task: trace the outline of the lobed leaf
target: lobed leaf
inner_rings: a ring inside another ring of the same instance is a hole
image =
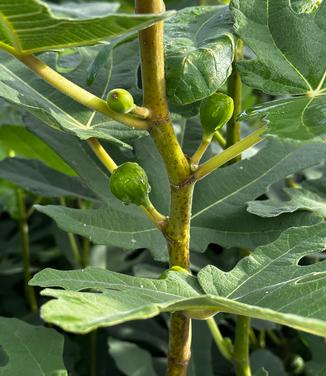
[[[51,300],[42,307],[41,314],[46,321],[58,325],[68,331],[84,333],[102,326],[109,326],[131,320],[153,317],[161,312],[189,311],[190,315],[196,316],[201,312],[211,313],[226,312],[268,320],[322,336],[326,334],[325,308],[326,304],[326,271],[324,262],[303,267],[298,265],[298,261],[305,256],[324,249],[326,236],[326,223],[309,227],[293,228],[286,231],[273,243],[257,248],[250,256],[242,259],[231,272],[224,272],[210,265],[198,272],[198,279],[186,273],[170,270],[163,279],[154,279],[134,277],[95,268],[88,268],[78,271],[61,271],[46,269],[34,276],[30,283],[34,286],[49,287],[61,287],[66,290],[44,289],[42,295],[57,298]],[[80,292],[89,289],[96,292]]]

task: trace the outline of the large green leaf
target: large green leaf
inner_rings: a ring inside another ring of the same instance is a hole
[[[300,209],[311,211],[316,213],[322,216],[322,217],[326,217],[326,195],[321,196],[315,193],[308,190],[303,189],[285,188],[284,190],[290,198],[289,200],[285,201],[278,199],[272,199],[260,201],[252,201],[248,203],[248,211],[259,216],[264,217],[274,217],[279,215],[283,213],[293,212]]]
[[[125,147],[131,147],[123,141],[126,141],[140,137],[145,133],[133,130],[118,123],[110,120],[102,114],[93,112],[64,95],[54,89],[33,73],[17,60],[6,53],[0,53],[1,58],[0,71],[0,96],[8,101],[17,105],[28,111],[50,126],[64,130],[75,135],[84,140],[93,137],[103,138]],[[86,89],[85,76],[85,72],[90,63],[96,55],[99,47],[90,47],[78,49],[79,59],[76,57],[68,62],[73,66],[65,76],[74,82],[78,83]],[[92,92],[100,97],[106,96],[108,86],[111,79],[110,71],[101,70],[96,85],[92,85]],[[54,67],[57,63],[57,56],[53,53],[47,53],[42,55],[42,59],[48,64]]]
[[[56,298],[43,305],[41,312],[43,319],[59,326],[68,331],[84,333],[101,326],[108,326],[131,320],[150,318],[161,312],[189,311],[193,315],[197,316],[203,311],[233,313],[268,320],[322,336],[326,334],[326,270],[324,262],[303,267],[296,264],[302,257],[325,249],[326,223],[310,227],[293,228],[286,231],[273,243],[258,248],[249,256],[240,261],[234,269],[229,272],[224,272],[213,266],[207,266],[199,272],[198,279],[186,273],[169,271],[164,279],[138,278],[95,268],[89,268],[78,271],[59,271],[52,269],[46,269],[34,276],[30,285],[45,287],[61,287],[66,290],[46,289],[41,294]],[[80,292],[87,289],[98,292]]]
[[[178,12],[177,16],[165,23],[165,47],[167,92],[168,96],[173,103],[180,105],[190,104],[209,96],[213,93],[224,83],[231,72],[231,66],[233,58],[234,42],[232,34],[232,21],[227,7],[220,6],[210,7],[192,7],[184,9]]]
[[[292,226],[305,226],[320,222],[321,218],[310,213],[300,212],[292,214],[285,214],[277,218],[260,218],[246,211],[247,202],[253,200],[266,192],[271,184],[275,183],[289,175],[308,167],[319,163],[321,159],[325,159],[326,146],[319,144],[309,144],[302,146],[280,141],[274,140],[258,154],[252,158],[228,167],[220,169],[196,185],[194,197],[191,228],[191,250],[204,252],[209,243],[217,243],[226,248],[235,246],[252,249],[259,245],[268,243],[276,239],[281,232]],[[62,229],[76,233],[91,238],[95,243],[119,246],[128,249],[132,249],[144,247],[150,249],[156,260],[167,261],[167,251],[165,239],[161,234],[141,212],[134,206],[125,207],[112,196],[108,189],[105,195],[106,207],[92,210],[80,210],[54,206],[37,206],[38,210],[52,217]],[[161,162],[145,138],[136,143],[135,149],[139,156],[139,160],[148,172],[153,189],[154,200],[159,202],[159,196],[163,186],[167,186],[167,179]],[[165,214],[169,197],[167,192],[163,192],[164,202],[159,206]],[[84,171],[85,178],[88,173]]]
[[[60,371],[60,376],[69,375],[65,370],[62,356],[64,344],[64,337],[58,333],[53,329],[46,328],[39,326],[34,326],[26,323],[15,318],[8,318],[0,317],[0,343],[1,355],[0,376],[19,376],[23,375],[44,376],[53,376]]]
[[[45,4],[35,0],[2,0],[0,4],[0,47],[12,53],[20,55],[50,50],[60,48],[82,46],[95,44],[102,40],[111,39],[115,37],[145,28],[158,21],[174,15],[173,11],[155,15],[108,14],[83,20],[67,18],[61,18],[53,16],[49,9]],[[75,8],[79,7],[76,3]]]
[[[18,158],[8,158],[0,162],[0,177],[13,183],[32,193],[46,197],[55,197],[70,196],[90,200],[95,200],[96,198],[94,194],[85,186],[79,177],[71,177],[56,171],[46,166],[38,160]]]
[[[231,8],[235,19],[235,29],[240,36],[254,52],[257,58],[253,60],[239,62],[238,65],[243,81],[248,85],[271,94],[296,95],[287,99],[268,103],[250,111],[250,117],[265,116],[270,126],[269,132],[282,137],[287,137],[299,140],[314,139],[325,139],[326,75],[326,46],[324,42],[326,38],[326,27],[324,22],[326,15],[326,2],[322,3],[316,12],[299,14],[293,11],[289,0],[233,0]]]

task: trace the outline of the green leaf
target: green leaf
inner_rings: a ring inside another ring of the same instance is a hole
[[[68,375],[65,369],[62,357],[64,342],[64,337],[53,329],[30,325],[15,318],[8,318],[0,317],[0,348],[5,356],[5,363],[0,365],[0,376],[19,376],[23,375],[44,376],[53,376],[54,373],[60,371],[60,375]]]
[[[221,6],[193,7],[184,9],[178,12],[176,16],[165,23],[165,48],[167,91],[168,96],[172,103],[179,105],[190,104],[209,96],[215,92],[224,83],[231,72],[231,66],[233,58],[234,48],[234,42],[232,34],[232,21],[227,7]]]
[[[130,342],[122,341],[113,338],[109,338],[109,350],[110,354],[115,361],[119,369],[127,376],[157,376],[156,370],[154,370],[152,358],[151,354],[147,351],[141,348],[135,344]]]
[[[75,173],[48,145],[35,136],[24,127],[11,125],[9,126],[0,126],[0,148],[4,150],[7,156],[12,149],[16,156],[26,157],[33,159],[37,159],[41,161],[51,168],[68,175],[75,175]]]
[[[30,112],[35,116],[48,125],[55,128],[63,130],[76,135],[83,140],[93,137],[105,139],[118,144],[124,147],[131,148],[124,140],[128,141],[140,137],[146,133],[137,131],[110,120],[102,114],[93,112],[64,95],[50,86],[24,66],[16,59],[4,53],[0,53],[1,58],[0,71],[0,96],[12,103],[17,105]],[[74,69],[70,70],[65,76],[74,82],[78,83],[86,89],[85,78],[85,72],[90,63],[96,55],[99,48],[97,47],[79,48],[81,62],[75,67],[75,61],[70,62]],[[102,71],[99,75],[98,83],[92,87],[92,92],[102,98],[106,95],[108,84],[111,78],[110,72]],[[41,56],[47,64],[51,66],[56,66],[56,54],[52,53],[47,53]]]
[[[261,217],[275,217],[283,213],[293,212],[300,209],[311,211],[323,217],[326,217],[326,197],[325,193],[322,197],[317,194],[304,189],[285,188],[284,190],[291,199],[287,201],[283,201],[278,199],[272,199],[260,201],[254,201],[248,202],[248,212],[257,215]]]
[[[175,12],[168,12],[156,15],[107,14],[96,17],[81,20],[68,18],[59,18],[52,15],[49,9],[45,4],[35,0],[2,0],[0,6],[0,47],[11,53],[19,55],[29,54],[58,48],[73,47],[95,44],[102,40],[111,39],[121,35],[136,31],[147,27],[158,21],[172,16]]]
[[[326,270],[323,262],[303,267],[297,264],[301,258],[324,249],[326,236],[326,223],[314,226],[288,229],[275,242],[258,248],[249,256],[241,260],[233,270],[226,272],[210,265],[198,272],[198,279],[186,273],[169,271],[164,279],[138,278],[95,268],[89,268],[78,271],[59,271],[52,269],[46,269],[34,276],[29,284],[44,287],[61,287],[67,290],[51,289],[44,289],[42,295],[56,298],[43,305],[41,312],[43,319],[57,325],[68,331],[84,333],[102,326],[109,326],[131,320],[153,317],[161,312],[189,311],[193,316],[201,312],[226,312],[273,321],[277,323],[322,336],[326,333],[325,309],[326,305]],[[80,292],[87,289],[98,292]]]
[[[263,0],[258,2],[254,0],[233,0],[231,8],[235,19],[235,29],[239,35],[253,51],[257,58],[253,60],[239,62],[238,66],[243,81],[250,86],[271,94],[295,95],[286,99],[267,103],[251,110],[249,117],[265,117],[270,127],[268,133],[280,136],[299,140],[316,139],[325,139],[325,120],[326,88],[326,72],[325,65],[326,47],[324,41],[326,37],[326,29],[324,20],[326,16],[326,2],[322,3],[317,11],[309,14],[305,13],[299,14],[294,12],[288,0]]]
[[[0,177],[13,183],[34,194],[46,197],[56,197],[69,196],[76,197],[88,200],[93,200],[97,198],[94,195],[83,183],[79,177],[71,177],[51,169],[38,160],[30,160],[19,158],[8,158],[0,162]]]

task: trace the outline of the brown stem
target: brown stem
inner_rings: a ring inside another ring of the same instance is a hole
[[[182,187],[177,187],[171,186],[170,218],[167,226],[164,232],[168,243],[170,266],[180,266],[185,269],[189,269],[190,265],[190,255],[189,251],[190,233],[190,227],[191,213],[193,190],[193,183]]]
[[[190,348],[191,344],[191,320],[187,318],[181,312],[177,312],[172,314],[170,324],[169,351],[168,366],[166,376],[187,376],[187,369],[190,358],[191,352]]]

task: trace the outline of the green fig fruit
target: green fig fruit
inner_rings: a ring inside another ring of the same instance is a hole
[[[146,207],[150,204],[148,195],[151,189],[148,180],[146,173],[143,168],[136,163],[132,162],[126,162],[118,167],[116,170],[114,170],[110,179],[110,188],[114,196],[126,204],[132,203],[138,206],[142,205]]]
[[[229,121],[232,116],[234,109],[234,104],[232,98],[224,94],[220,93],[214,93],[214,94],[202,100],[200,107],[200,118],[205,137],[211,135]]]
[[[131,94],[126,90],[119,88],[112,90],[108,93],[107,99],[107,103],[110,109],[116,112],[121,113],[129,113],[135,106],[133,98]]]

